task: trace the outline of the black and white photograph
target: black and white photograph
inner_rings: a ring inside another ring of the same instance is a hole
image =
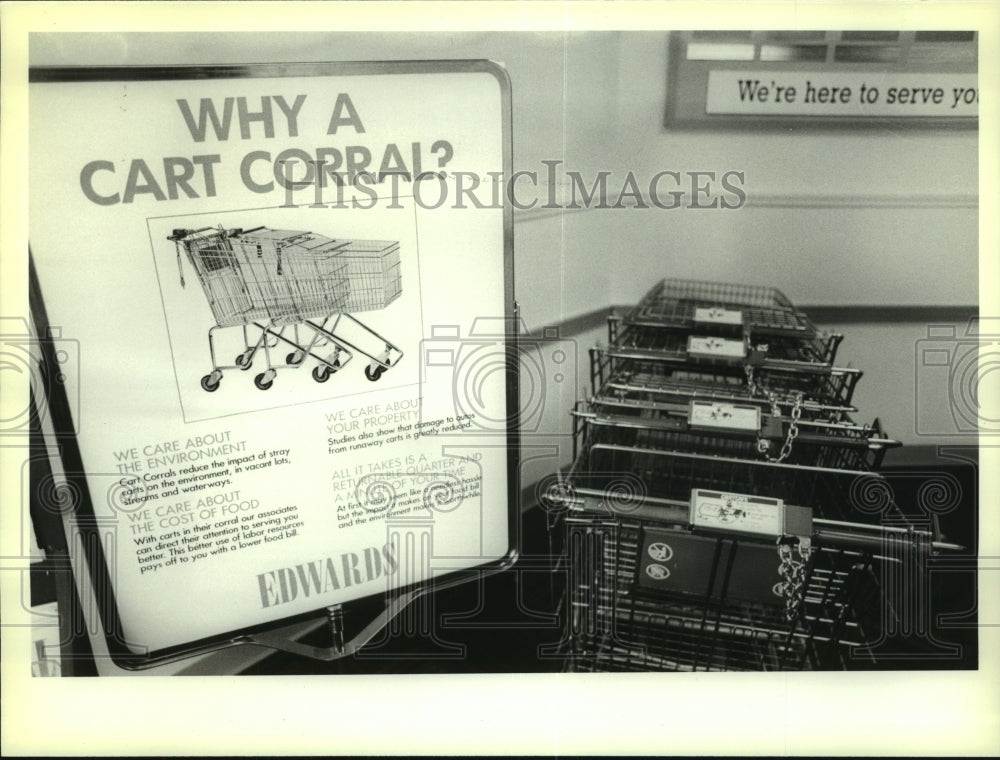
[[[996,6],[934,4],[445,3],[184,4],[191,16],[171,19],[171,4],[4,3],[2,372],[3,666],[5,753],[134,754],[454,754],[993,754],[1000,750],[995,483],[997,420]],[[57,742],[38,712],[66,723]]]

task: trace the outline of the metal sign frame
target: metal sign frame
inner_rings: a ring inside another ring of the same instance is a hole
[[[94,510],[69,401],[61,383],[44,383],[32,389],[33,403],[43,407],[46,413],[38,415],[53,471],[61,471],[77,499],[72,513],[57,515],[31,506],[34,519],[50,521],[46,528],[69,532],[71,523],[87,567],[86,580],[94,594],[103,640],[114,663],[125,670],[145,669],[239,645],[254,644],[327,661],[355,653],[395,615],[421,595],[508,569],[516,562],[520,455],[519,451],[518,308],[514,293],[513,248],[513,218],[510,199],[503,193],[503,294],[505,334],[507,550],[503,557],[360,599],[365,602],[383,596],[386,609],[351,642],[338,641],[335,629],[333,646],[325,649],[302,645],[285,634],[312,621],[313,627],[338,617],[341,605],[317,608],[314,612],[292,616],[139,655],[126,645],[122,632],[122,613],[116,599],[101,538],[101,527]],[[333,62],[199,66],[31,67],[29,83],[154,82],[158,81],[414,74],[488,73],[496,79],[500,89],[503,177],[512,176],[511,85],[504,67],[488,60]],[[41,378],[58,366],[56,350],[36,268],[29,245],[29,295],[33,326],[40,353]],[[37,497],[37,484],[31,484],[32,500]]]

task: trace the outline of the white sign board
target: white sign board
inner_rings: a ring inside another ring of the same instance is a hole
[[[74,507],[100,527],[100,552],[87,558],[105,571],[122,639],[118,654],[151,659],[187,645],[352,600],[504,566],[512,559],[510,401],[517,398],[512,373],[477,371],[512,359],[508,328],[513,307],[509,210],[498,187],[510,164],[508,81],[502,69],[484,62],[128,70],[33,70],[30,92],[30,244],[48,323],[77,360],[64,367],[71,418],[57,421],[74,430],[84,473],[66,473],[87,491]]]
[[[706,108],[707,114],[837,117],[977,117],[979,98],[977,74],[797,71],[782,70],[762,71],[714,70],[708,73]]]

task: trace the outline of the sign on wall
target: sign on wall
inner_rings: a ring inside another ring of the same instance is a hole
[[[775,127],[886,126],[946,128],[975,128],[978,123],[978,33],[971,30],[831,30],[801,28],[770,30],[717,30],[671,32],[666,112],[666,125],[673,127]]]
[[[706,112],[710,114],[739,114],[777,116],[912,117],[976,117],[978,113],[977,75],[973,74],[910,74],[871,72],[864,73],[766,70],[752,72],[715,70],[709,72],[706,96]]]
[[[102,619],[116,628],[112,650],[122,661],[143,664],[190,645],[349,601],[506,566],[513,556],[511,527],[515,372],[477,372],[461,367],[474,325],[493,324],[485,359],[482,336],[471,340],[480,362],[502,367],[513,361],[510,215],[499,188],[510,167],[509,85],[502,69],[485,62],[161,69],[32,70],[30,93],[30,243],[47,322],[75,359],[63,367],[69,412],[57,428],[74,432],[83,472],[66,471],[73,515],[97,537],[85,554],[96,585],[108,584]]]

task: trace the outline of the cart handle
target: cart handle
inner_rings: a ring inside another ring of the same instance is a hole
[[[210,227],[206,227],[197,230],[193,230],[181,228],[174,229],[167,239],[175,243],[176,254],[180,281],[182,288],[186,287],[180,250],[181,240],[191,235],[200,233],[214,228]]]
[[[166,239],[173,241],[178,241],[191,235],[215,229],[212,227],[205,227],[195,230],[183,229],[179,228],[173,230],[172,234]]]
[[[180,281],[182,288],[186,287],[182,262],[180,246],[181,246],[179,240],[175,240],[175,244],[177,263]]]

